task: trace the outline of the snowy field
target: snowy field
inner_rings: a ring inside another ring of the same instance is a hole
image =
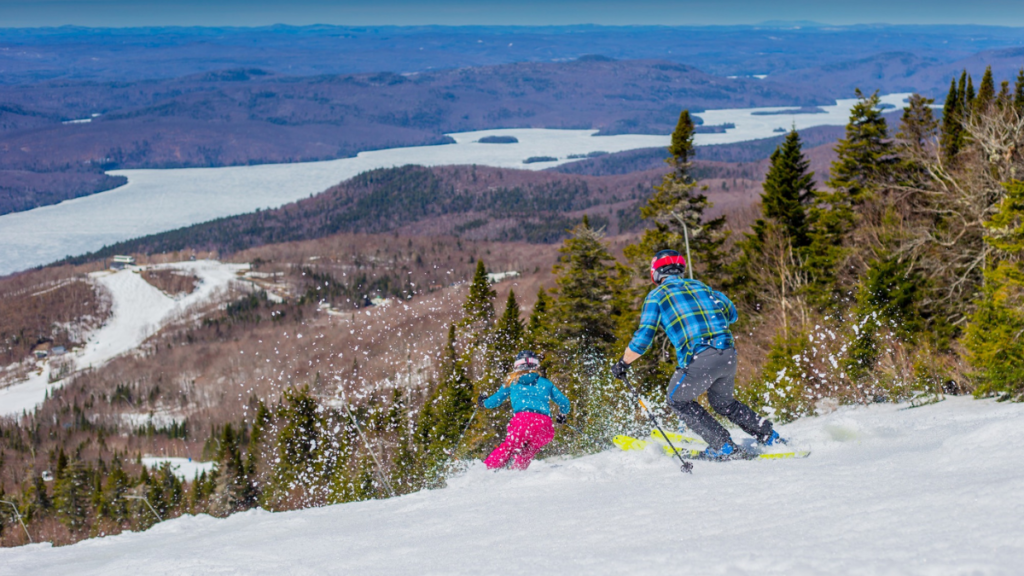
[[[236,279],[239,271],[247,270],[249,265],[229,264],[213,261],[195,261],[152,266],[148,268],[172,268],[190,272],[199,278],[200,284],[190,295],[176,299],[168,296],[147,282],[133,269],[118,271],[104,271],[91,274],[91,280],[103,286],[111,296],[111,315],[106,324],[91,334],[82,350],[70,355],[78,369],[97,367],[120,355],[135,349],[164,325],[186,311],[191,306],[204,304],[224,294],[232,280]],[[59,388],[64,381],[49,383],[49,365],[41,373],[32,375],[28,380],[0,390],[0,416],[20,414],[23,410],[31,411],[45,399],[47,389]]]
[[[27,211],[0,216],[0,275],[92,251],[112,243],[218,218],[278,206],[313,195],[367,170],[410,164],[429,166],[468,164],[537,170],[572,161],[569,156],[601,151],[612,152],[669,145],[669,136],[657,135],[594,136],[593,130],[503,129],[450,134],[456,144],[389,149],[359,153],[357,157],[321,162],[195,169],[151,170],[123,170],[110,173],[128,177],[128,184],[113,190]],[[854,100],[839,100],[834,106],[822,107],[826,113],[758,115],[789,110],[784,108],[713,110],[698,114],[706,125],[736,124],[736,128],[721,134],[700,134],[695,138],[698,145],[732,143],[778,135],[773,130],[828,125],[845,125]],[[479,144],[480,137],[497,135],[514,135],[520,142],[512,144]],[[883,102],[899,107],[903,105],[904,94],[883,96]],[[523,164],[525,158],[551,156],[557,161]]]
[[[0,550],[0,575],[77,575],[328,574],[501,574],[618,575],[622,574],[767,575],[1018,575],[1024,565],[1024,405],[954,398],[916,409],[891,405],[851,408],[784,426],[783,433],[814,452],[805,460],[697,463],[693,475],[681,475],[676,464],[658,451],[636,453],[613,450],[576,460],[541,460],[525,472],[486,472],[479,463],[444,489],[395,498],[285,513],[253,511],[223,519],[189,516],[165,522],[148,531],[90,540],[59,549],[43,544]]]
[[[210,473],[216,466],[216,462],[205,462],[195,461],[188,458],[178,457],[160,457],[146,456],[141,459],[143,465],[151,469],[156,469],[160,467],[165,463],[170,464],[172,472],[177,476],[183,480],[192,481],[202,472]]]

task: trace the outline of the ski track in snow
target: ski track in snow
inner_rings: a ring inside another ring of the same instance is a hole
[[[99,249],[116,242],[228,216],[275,207],[313,195],[367,170],[413,164],[428,166],[479,164],[485,166],[539,170],[572,161],[568,156],[600,151],[613,152],[669,145],[670,136],[627,134],[595,137],[597,130],[498,129],[450,134],[455,144],[386,149],[359,153],[356,157],[318,162],[208,168],[120,170],[109,173],[128,177],[128,184],[112,190],[26,211],[0,216],[0,275]],[[856,100],[844,99],[816,114],[791,114],[793,107],[710,110],[696,114],[707,126],[733,123],[736,127],[719,134],[696,134],[696,145],[732,143],[780,135],[774,130],[847,124],[850,109]],[[511,144],[479,144],[480,137],[497,135],[515,136],[520,142]],[[883,95],[882,103],[901,107],[907,94]],[[557,161],[523,164],[524,159],[543,156],[556,157]]]
[[[191,306],[209,301],[225,290],[238,271],[248,269],[248,264],[229,264],[206,260],[148,266],[144,268],[172,268],[194,273],[200,280],[199,286],[187,296],[177,299],[168,296],[147,282],[135,271],[139,268],[116,271],[104,271],[91,274],[91,279],[106,288],[112,296],[111,316],[106,324],[92,333],[80,354],[71,354],[78,369],[99,367],[112,359],[136,348],[168,322]],[[0,390],[0,416],[15,415],[24,411],[31,411],[44,400],[47,388],[52,390],[61,387],[63,381],[48,385],[49,371],[47,367],[41,374],[33,374],[28,380]]]
[[[538,574],[887,575],[1020,574],[1024,563],[1024,493],[1024,405],[952,397],[941,403],[908,410],[903,406],[846,407],[826,416],[803,419],[781,428],[783,434],[814,453],[805,460],[696,463],[693,476],[681,474],[676,463],[655,448],[644,452],[609,451],[577,459],[537,461],[527,472],[487,472],[479,462],[445,488],[401,497],[283,513],[251,511],[224,519],[192,515],[164,522],[147,531],[89,540],[59,549],[42,544],[0,550],[0,575],[265,574],[269,575],[360,574]]]

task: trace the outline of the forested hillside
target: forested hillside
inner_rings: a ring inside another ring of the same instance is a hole
[[[413,166],[369,171],[313,197],[276,209],[226,218],[116,244],[94,253],[67,260],[76,264],[123,253],[150,254],[188,249],[229,254],[252,247],[273,243],[321,238],[341,232],[394,232],[419,235],[452,235],[467,239],[551,243],[561,241],[585,213],[590,215],[595,226],[614,234],[634,231],[643,226],[638,209],[655,181],[668,169],[662,160],[660,168],[603,177],[569,176],[556,173],[469,166],[430,168]],[[756,196],[756,188],[765,168],[764,163],[745,165],[706,162],[698,165],[712,191],[717,213],[749,207]]]

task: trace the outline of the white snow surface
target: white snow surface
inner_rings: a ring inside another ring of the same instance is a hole
[[[232,215],[279,206],[316,194],[360,173],[373,169],[411,164],[430,166],[467,164],[539,170],[572,161],[568,156],[601,151],[612,152],[669,145],[669,135],[633,135],[595,136],[595,130],[497,129],[450,134],[456,144],[399,148],[363,152],[354,157],[330,161],[213,168],[122,170],[109,173],[128,177],[128,183],[116,189],[26,211],[0,216],[0,275],[52,262],[69,255],[79,255],[121,241]],[[730,143],[774,136],[773,129],[847,124],[849,109],[856,100],[840,100],[823,114],[790,114],[759,116],[754,112],[779,112],[794,108],[766,108],[711,110],[697,114],[707,126],[734,123],[737,127],[720,134],[698,134],[695,140],[698,145]],[[515,136],[520,142],[511,144],[484,144],[477,141],[484,136]],[[883,96],[883,103],[901,106],[906,94]],[[523,164],[524,159],[543,156],[555,157],[558,161]]]
[[[634,452],[608,451],[585,458],[539,460],[526,472],[487,472],[479,462],[443,489],[387,499],[283,513],[252,511],[222,519],[191,515],[164,522],[147,531],[89,540],[59,549],[42,544],[0,550],[0,575],[268,574],[314,575],[325,574],[540,574],[859,575],[1019,575],[1024,564],[1024,405],[952,398],[915,409],[893,405],[847,408],[780,427],[783,434],[814,453],[805,460],[696,463],[693,475],[680,474],[676,463],[657,450]]]
[[[167,323],[184,313],[191,306],[207,302],[223,293],[239,271],[248,270],[248,264],[231,264],[207,260],[155,265],[150,268],[173,268],[194,273],[201,282],[191,294],[177,299],[170,297],[144,280],[138,273],[139,267],[117,271],[104,271],[91,274],[91,279],[107,289],[112,298],[111,315],[106,324],[91,334],[82,350],[72,356],[78,369],[98,367],[112,359],[136,348]],[[20,414],[23,410],[31,411],[45,399],[46,390],[61,387],[63,380],[48,385],[49,371],[48,367],[40,374],[33,374],[28,380],[0,390],[0,416]]]
[[[142,458],[143,465],[149,468],[154,469],[161,467],[165,463],[170,463],[173,473],[184,480],[191,481],[197,477],[202,472],[210,473],[216,466],[216,462],[205,462],[195,461],[188,458],[178,457],[161,457],[147,456]]]

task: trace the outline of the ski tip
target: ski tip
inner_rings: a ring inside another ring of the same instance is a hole
[[[810,455],[810,451],[789,451],[791,452],[769,453],[765,453],[757,454],[756,458],[765,460],[788,459],[797,459],[806,458]]]

